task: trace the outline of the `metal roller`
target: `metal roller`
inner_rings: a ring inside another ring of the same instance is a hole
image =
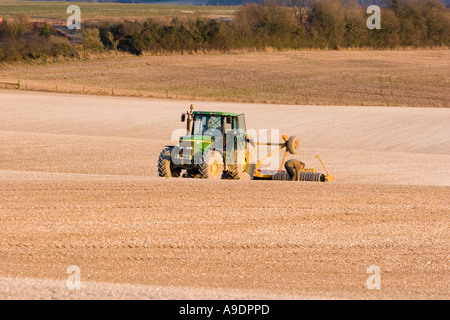
[[[308,181],[325,182],[326,180],[325,175],[321,173],[309,172],[301,172],[300,175],[300,181]]]
[[[285,171],[281,171],[276,173],[272,176],[272,180],[290,180],[289,174]]]
[[[300,172],[300,181],[308,181],[323,182],[327,181],[325,175],[321,173],[311,172]],[[282,171],[275,173],[272,178],[272,180],[290,180],[289,174],[285,171]]]

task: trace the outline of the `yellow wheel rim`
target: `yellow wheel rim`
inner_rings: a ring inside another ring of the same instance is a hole
[[[214,177],[217,174],[218,170],[218,164],[215,162],[213,162],[211,166],[211,173]]]
[[[248,171],[249,167],[249,155],[247,152],[245,155],[243,167],[243,171],[246,172]]]

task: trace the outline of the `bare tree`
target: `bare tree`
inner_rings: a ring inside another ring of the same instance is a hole
[[[297,20],[303,23],[306,16],[315,0],[286,0],[286,5],[292,8],[294,14]]]
[[[22,36],[30,30],[30,20],[29,16],[25,13],[17,13],[15,17],[13,21],[12,21],[7,24],[9,35],[11,38],[16,39]]]
[[[107,38],[108,36],[108,41],[109,41],[111,46],[114,51],[117,51],[117,48],[119,43],[119,39],[115,39],[115,38],[112,32],[110,31],[108,31]]]

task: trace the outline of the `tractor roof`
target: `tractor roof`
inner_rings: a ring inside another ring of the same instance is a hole
[[[193,114],[196,115],[206,115],[223,116],[238,116],[241,114],[226,112],[220,112],[202,111],[194,111]]]

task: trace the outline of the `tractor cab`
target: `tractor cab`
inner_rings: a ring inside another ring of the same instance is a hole
[[[225,134],[229,131],[234,130],[240,130],[244,133],[246,131],[245,120],[244,114],[240,114],[219,112],[193,112],[193,122],[192,129],[187,131],[191,131],[192,135],[213,135],[220,132],[220,133]]]
[[[192,117],[192,123],[191,128],[187,127],[187,132],[191,132],[191,135],[182,137],[179,142],[185,141],[202,142],[203,147],[207,147],[207,145],[212,144],[214,149],[225,151],[227,150],[227,145],[232,143],[234,138],[242,138],[246,131],[245,120],[244,114],[227,113],[219,112],[205,112],[193,112]],[[202,152],[206,149],[202,148]],[[190,125],[189,121],[187,125]]]

